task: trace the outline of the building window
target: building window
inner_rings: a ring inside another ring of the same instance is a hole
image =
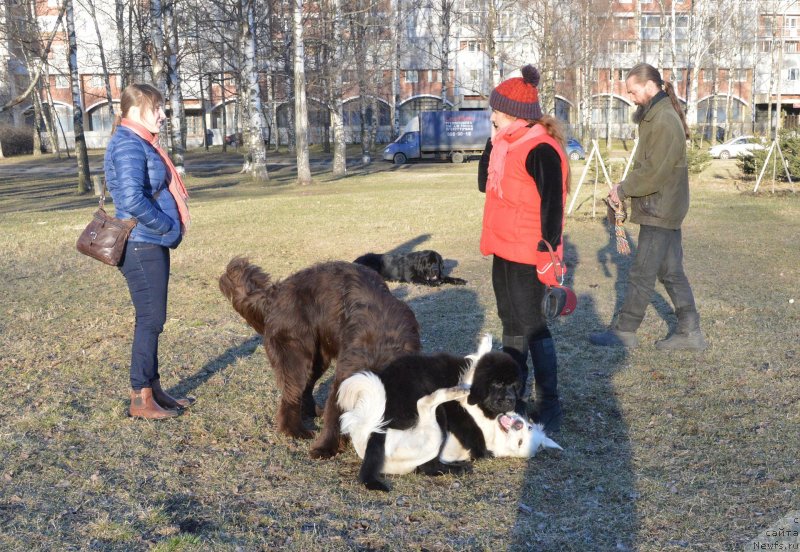
[[[472,83],[477,83],[479,79],[479,74],[478,70],[470,70],[470,79]]]
[[[644,40],[655,40],[659,39],[661,31],[661,19],[659,15],[642,15],[641,20],[641,38]]]
[[[631,27],[631,23],[633,19],[629,17],[614,17],[614,23],[615,31],[626,34],[630,31]]]
[[[407,83],[411,83],[413,84],[418,83],[419,79],[419,75],[417,70],[406,70],[405,73],[405,79]]]
[[[741,82],[743,82],[747,80],[747,69],[745,69],[739,68],[741,69],[736,69],[735,76],[736,81]]]
[[[788,53],[796,53],[800,52],[800,48],[798,48],[798,44],[800,44],[796,41],[788,41],[786,42],[785,43],[785,52]]]
[[[670,78],[673,83],[677,83],[682,81],[683,79],[683,71],[679,69],[676,70],[671,72]]]
[[[66,89],[70,88],[70,82],[68,77],[64,75],[55,75],[55,88],[60,89]]]
[[[103,78],[99,75],[91,75],[89,83],[89,87],[94,88],[104,88],[104,83]]]
[[[789,69],[788,70],[788,76],[787,80],[791,81],[795,81],[800,80],[800,69],[796,68],[791,68]]]
[[[514,29],[515,14],[510,13],[506,12],[500,12],[498,19],[498,30],[500,35],[508,37],[513,35]]]
[[[107,103],[91,111],[89,118],[89,126],[91,131],[99,131],[110,132],[113,125],[113,119],[111,115],[111,111]]]
[[[767,53],[771,52],[772,46],[772,42],[769,40],[765,40],[760,42],[760,49],[761,53]]]
[[[477,52],[481,51],[481,46],[480,42],[476,41],[468,41],[468,51],[473,52]]]

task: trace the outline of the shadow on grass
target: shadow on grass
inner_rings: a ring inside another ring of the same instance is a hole
[[[576,313],[551,325],[559,357],[559,388],[565,415],[562,432],[554,438],[564,449],[563,453],[543,452],[528,462],[520,497],[510,550],[632,550],[640,523],[635,504],[636,486],[629,431],[617,401],[613,383],[614,374],[626,368],[628,354],[626,350],[593,347],[587,342],[587,329],[605,326],[598,316],[592,293],[579,296]],[[609,244],[597,253],[601,266],[607,267],[609,263],[616,265],[618,275],[629,261],[616,253],[615,237],[611,234]],[[576,246],[565,238],[564,256],[569,267],[577,266],[579,258]],[[567,286],[582,274],[569,271]],[[622,287],[618,285],[616,303],[620,304]],[[580,520],[593,519],[591,529]],[[611,277],[611,271],[605,268],[607,277]]]
[[[193,375],[184,379],[167,391],[170,393],[183,396],[187,395],[202,385],[216,374],[226,369],[239,359],[251,356],[255,351],[262,340],[262,336],[254,335],[238,345],[229,348],[221,354],[208,362],[203,366]]]

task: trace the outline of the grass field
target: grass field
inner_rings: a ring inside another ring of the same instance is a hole
[[[693,182],[693,205],[684,227],[685,260],[710,348],[702,354],[664,354],[652,346],[675,321],[661,287],[639,333],[643,346],[631,352],[591,348],[585,335],[606,326],[619,304],[629,260],[618,256],[602,218],[591,218],[591,183],[583,186],[577,212],[567,220],[567,252],[571,283],[579,297],[579,309],[553,326],[560,361],[560,386],[567,418],[558,440],[565,451],[543,453],[529,461],[502,459],[480,461],[471,476],[430,478],[414,475],[393,478],[390,494],[367,493],[356,481],[359,460],[352,449],[328,462],[308,459],[309,442],[289,439],[273,431],[278,392],[260,342],[219,293],[216,281],[230,257],[243,253],[278,278],[315,262],[401,248],[433,248],[445,255],[453,275],[469,280],[468,286],[433,289],[392,283],[393,292],[411,305],[421,324],[425,351],[471,352],[482,332],[501,333],[490,282],[490,262],[477,251],[483,200],[475,185],[476,164],[378,165],[338,181],[318,172],[315,185],[297,188],[287,167],[274,172],[267,186],[242,181],[233,168],[198,172],[188,178],[194,223],[183,244],[173,253],[168,320],[160,345],[164,386],[197,397],[197,404],[179,419],[157,423],[127,419],[128,362],[134,312],[119,271],[77,254],[73,243],[94,209],[94,198],[74,196],[74,177],[35,172],[41,163],[25,158],[0,161],[0,550],[478,550],[607,551],[738,550],[799,506],[798,433],[800,418],[800,198],[790,192],[751,194],[752,182],[739,182],[735,162],[716,162]],[[31,171],[11,171],[28,162]]]

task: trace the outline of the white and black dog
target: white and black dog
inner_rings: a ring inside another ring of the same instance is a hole
[[[402,356],[398,358],[378,374],[362,372],[349,377],[341,385],[338,395],[342,433],[350,435],[356,452],[363,460],[358,479],[370,489],[389,491],[390,486],[380,475],[407,473],[415,470],[431,475],[468,472],[471,468],[469,460],[489,456],[530,457],[541,448],[561,448],[541,431],[541,427],[530,424],[514,412],[518,382],[518,367],[508,354],[491,350],[491,336],[486,336],[476,354],[463,358],[447,354]]]
[[[502,355],[506,357],[501,364],[511,373],[509,361],[516,363],[506,353],[492,352],[492,336],[486,335],[481,342],[477,353],[467,357],[469,364],[461,379],[462,385],[470,385],[474,390],[467,399],[445,404],[448,423],[448,436],[439,457],[442,463],[457,463],[487,457],[515,457],[524,458],[534,456],[539,450],[549,448],[563,450],[558,444],[546,435],[541,424],[533,424],[515,411],[498,412],[487,405],[484,401],[474,400],[479,394],[477,389],[498,385],[496,378],[489,370],[496,370],[501,363]],[[485,362],[493,358],[494,362]]]
[[[443,270],[444,265],[442,257],[438,252],[431,250],[424,250],[407,253],[385,254],[368,253],[357,258],[353,262],[371,268],[379,273],[386,280],[406,282],[431,286],[438,286],[442,284],[465,285],[465,280],[444,275]]]

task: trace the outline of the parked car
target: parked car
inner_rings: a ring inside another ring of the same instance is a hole
[[[710,148],[709,152],[712,157],[722,159],[727,159],[742,156],[750,156],[754,150],[761,150],[765,148],[758,139],[753,136],[747,135],[734,138],[722,144],[717,145]]]
[[[225,138],[225,143],[232,146],[237,147],[243,143],[243,136],[241,132],[230,134]]]
[[[567,155],[570,160],[580,160],[585,158],[585,152],[583,148],[576,138],[569,138],[567,142],[566,151]]]

